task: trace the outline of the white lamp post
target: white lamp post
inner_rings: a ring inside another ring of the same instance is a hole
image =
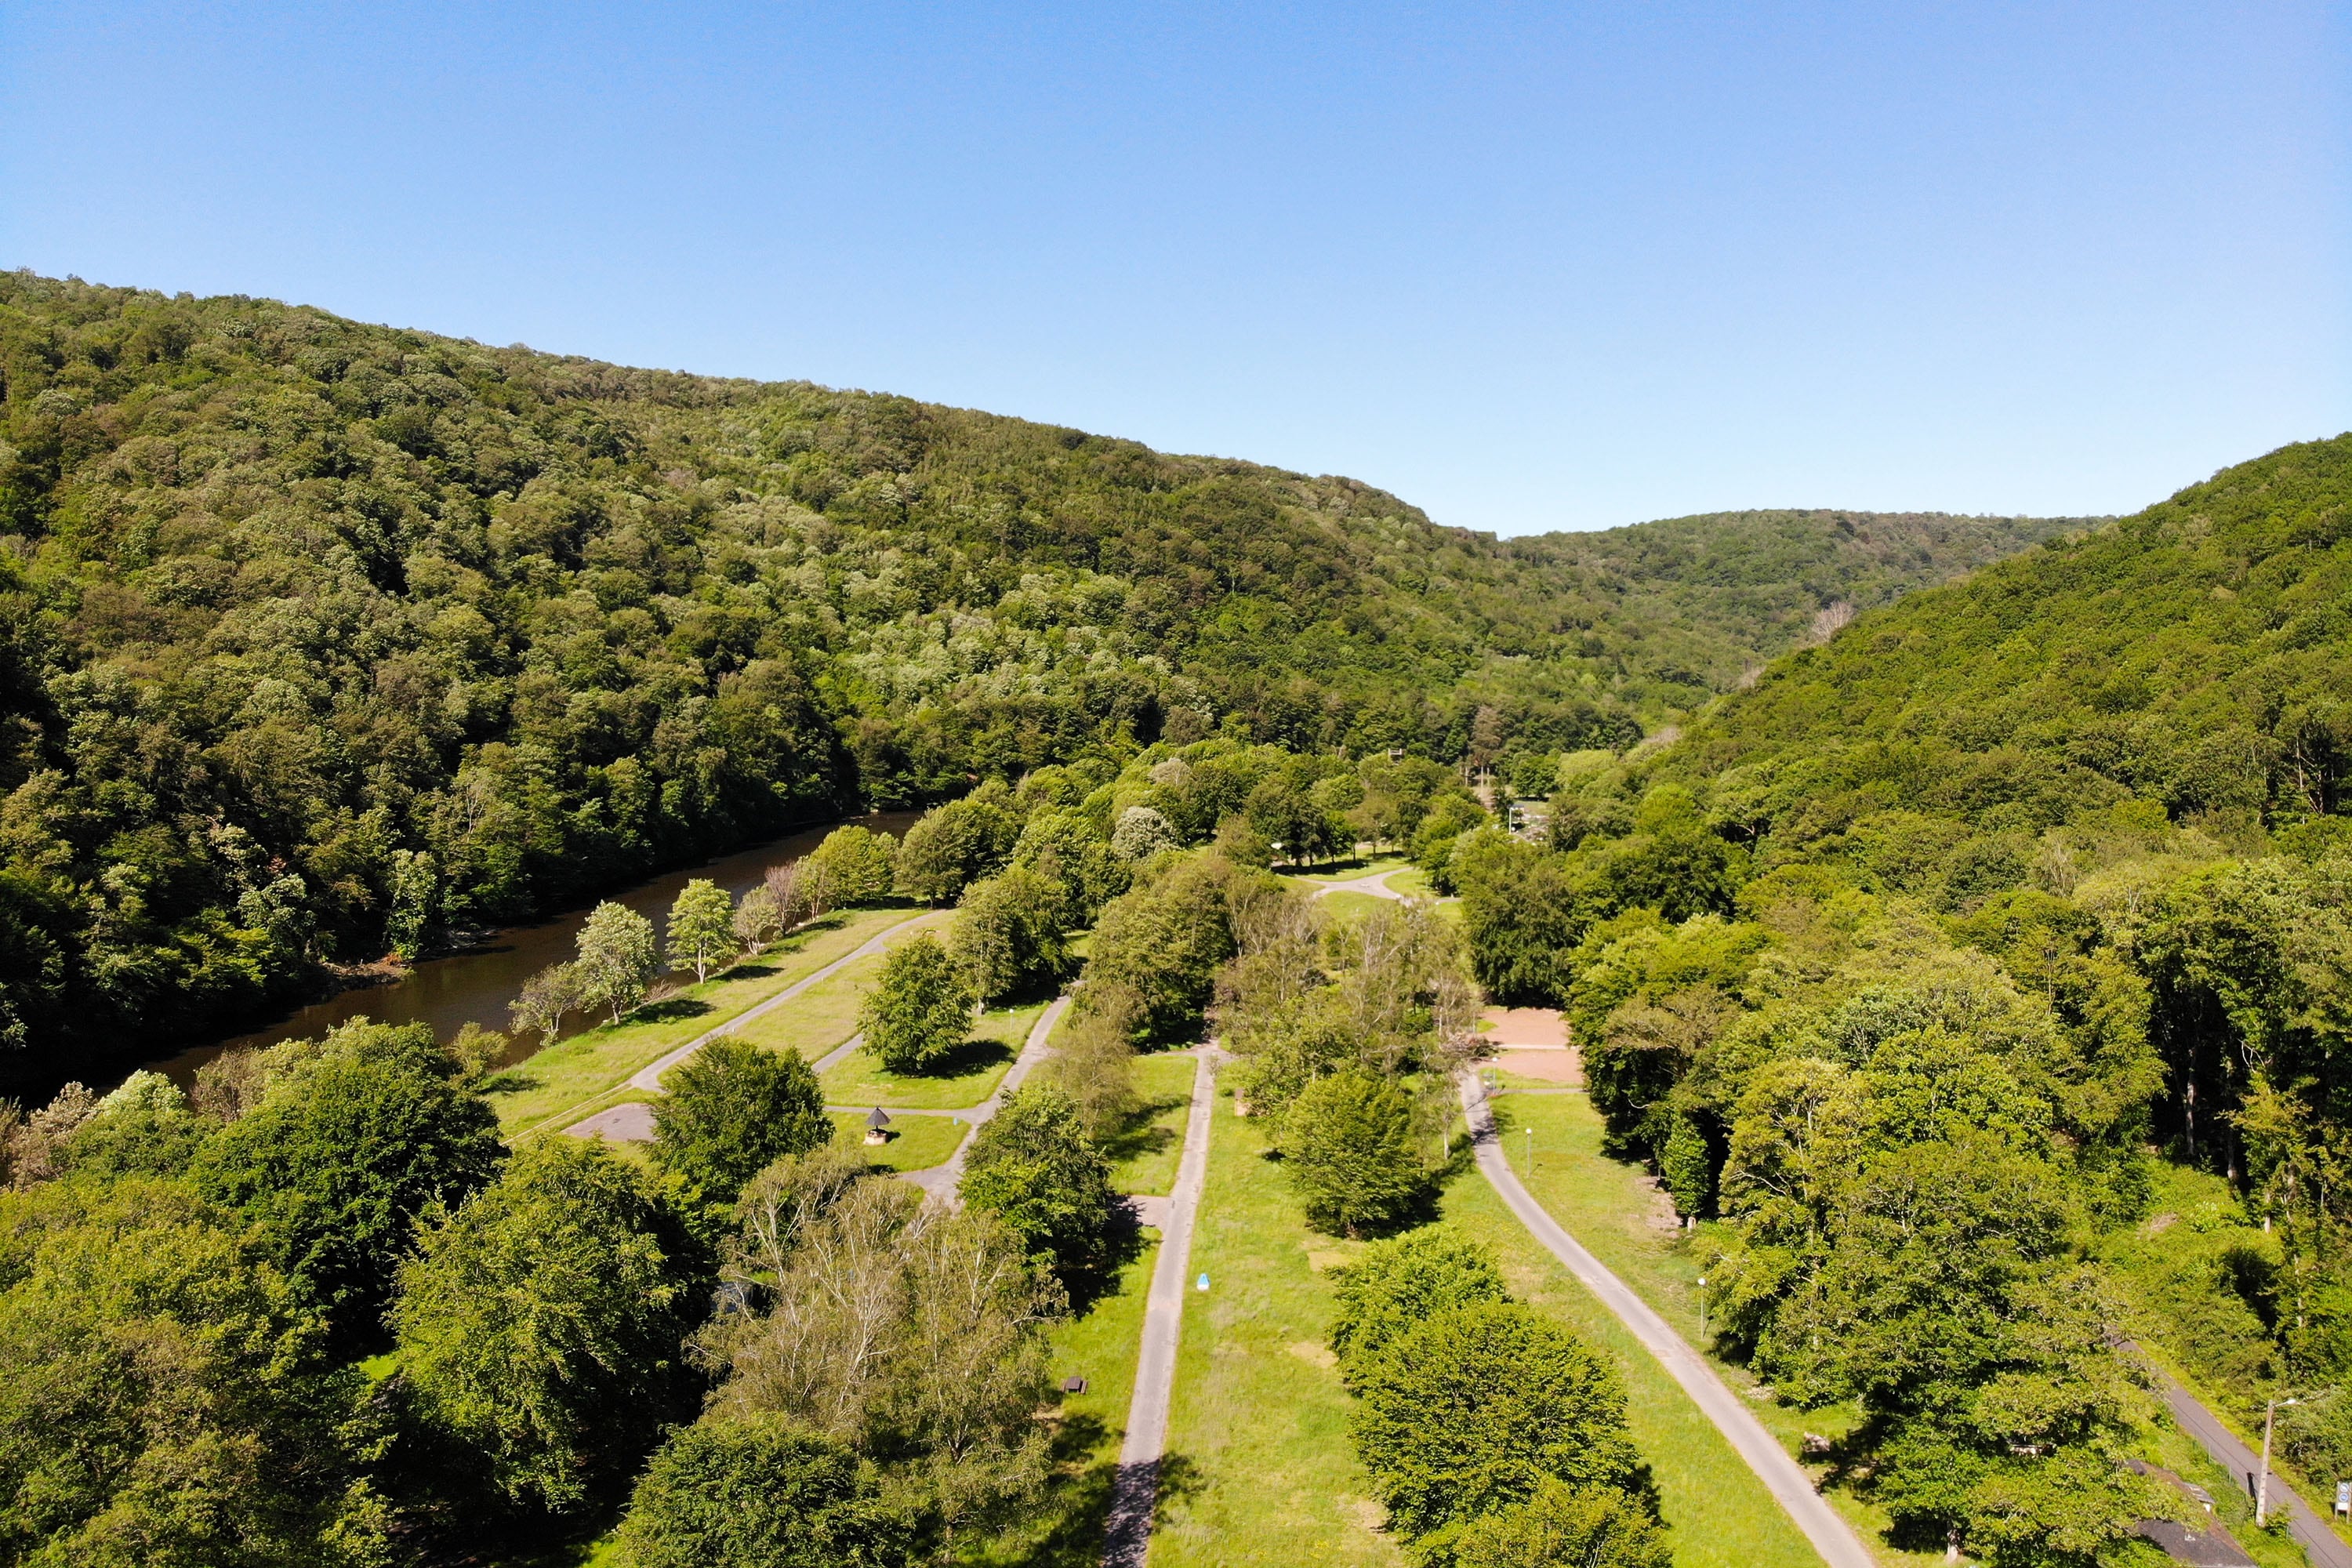
[[[2266,1405],[2264,1434],[2257,1488],[2254,1523],[2258,1529],[2264,1524],[2267,1510],[2267,1482],[2274,1418],[2276,1409],[2299,1405],[2299,1398],[2273,1399]]]

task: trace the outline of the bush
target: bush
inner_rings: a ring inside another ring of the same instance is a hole
[[[1004,1100],[996,1113],[974,1133],[961,1189],[966,1205],[997,1214],[1025,1240],[1033,1256],[1049,1260],[1065,1282],[1102,1267],[1108,1257],[1116,1195],[1109,1185],[1108,1163],[1087,1133],[1071,1098],[1055,1087],[1038,1085],[1023,1088]]]
[[[1612,1488],[1572,1488],[1548,1479],[1528,1501],[1489,1514],[1465,1526],[1451,1543],[1454,1568],[1672,1568],[1674,1555],[1664,1527],[1638,1500]]]
[[[1354,1370],[1378,1357],[1391,1342],[1449,1310],[1476,1302],[1510,1300],[1490,1248],[1442,1228],[1428,1227],[1368,1247],[1359,1260],[1338,1273],[1337,1311],[1328,1334],[1343,1378],[1352,1385]]]
[[[876,985],[862,1005],[860,1018],[866,1047],[891,1072],[922,1072],[965,1043],[971,1033],[972,999],[962,974],[938,941],[926,931],[901,944],[887,954]]]
[[[1417,1149],[1412,1102],[1391,1080],[1352,1064],[1310,1082],[1284,1115],[1280,1148],[1310,1223],[1328,1233],[1355,1236],[1364,1229],[1394,1222],[1424,1195],[1427,1178]]]
[[[824,1112],[822,1090],[812,1068],[795,1052],[773,1053],[730,1037],[720,1037],[667,1075],[667,1096],[655,1105],[654,1158],[712,1201],[730,1202],[750,1178],[775,1160],[814,1148],[832,1140],[835,1127]]]
[[[883,1503],[873,1470],[845,1444],[801,1430],[782,1415],[750,1414],[706,1418],[678,1433],[657,1455],[636,1485],[628,1517],[620,1532],[623,1560],[634,1568],[898,1568],[915,1560],[915,1534],[906,1521]]]
[[[403,1373],[429,1417],[482,1457],[497,1487],[510,1498],[561,1510],[592,1501],[634,1470],[664,1426],[691,1410],[696,1392],[682,1354],[682,1340],[706,1311],[709,1263],[678,1215],[646,1177],[595,1143],[559,1136],[541,1139],[517,1154],[499,1181],[470,1198],[425,1234],[419,1255],[402,1269],[400,1300],[394,1314]]]
[[[362,1019],[330,1034],[320,1051],[275,1078],[257,1108],[217,1133],[197,1157],[193,1178],[206,1196],[241,1214],[275,1258],[327,1311],[347,1338],[374,1334],[401,1261],[412,1247],[414,1222],[431,1202],[457,1202],[493,1178],[505,1156],[493,1112],[479,1097],[455,1087],[429,1026],[380,1026]]]
[[[1623,1394],[1605,1361],[1563,1327],[1521,1304],[1481,1301],[1447,1310],[1394,1342],[1359,1369],[1355,1444],[1394,1527],[1415,1538],[1533,1500],[1548,1479],[1577,1486],[1633,1489],[1643,1480],[1625,1425]]]

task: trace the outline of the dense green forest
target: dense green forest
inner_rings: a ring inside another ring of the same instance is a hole
[[[2143,1388],[2105,1340],[2116,1326],[2138,1335],[2256,1425],[2269,1394],[2300,1394],[2280,1424],[2287,1460],[2326,1486],[2352,1473],[2352,436],[2281,449],[2110,526],[2045,545],[1867,616],[1720,702],[1670,746],[1565,756],[1547,847],[1478,829],[1427,852],[1432,871],[1460,889],[1478,978],[1498,995],[1565,1004],[1618,1149],[1653,1163],[1685,1216],[1719,1218],[1726,1342],[1800,1404],[1858,1402],[1864,1418],[1849,1447],[1909,1541],[2021,1560],[2088,1560],[2116,1549],[2137,1500],[2112,1460],[2147,1415]]]
[[[1541,778],[1559,750],[1625,747],[1807,634],[1816,615],[1951,575],[2058,522],[1748,513],[1524,544],[1444,528],[1377,489],[882,395],[637,370],[374,327],[260,300],[173,298],[15,273],[0,284],[0,1000],[10,1080],[38,1089],[190,1039],[321,983],[322,972],[559,906],[626,879],[865,805],[918,804],[1061,759],[1216,733],[1308,750],[1404,751]]]

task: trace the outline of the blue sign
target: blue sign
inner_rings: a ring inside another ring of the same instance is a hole
[[[1206,1293],[1210,1288],[1210,1276],[1204,1271],[1198,1278],[1196,1284],[1196,1290]]]

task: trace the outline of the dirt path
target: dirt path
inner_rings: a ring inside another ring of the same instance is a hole
[[[1164,1449],[1195,1222],[1205,1181],[1217,1057],[1213,1047],[1196,1049],[1202,1064],[1196,1072],[1177,1177],[1163,1212],[1151,1215],[1163,1236],[1150,1289],[1133,1395],[1106,1524],[1103,1568],[1142,1568],[1147,1556],[1156,1504],[1159,1470]]]
[[[1465,1076],[1460,1091],[1479,1167],[1504,1202],[1537,1238],[1627,1327],[1684,1389],[1759,1479],[1831,1568],[1875,1568],[1875,1560],[1865,1542],[1815,1489],[1809,1476],[1714,1372],[1704,1357],[1536,1202],[1509,1166],[1499,1145],[1490,1106],[1475,1076]]]
[[[949,1161],[940,1165],[901,1173],[902,1179],[911,1182],[929,1194],[952,1205],[956,1199],[973,1131],[994,1115],[1004,1099],[1016,1090],[1037,1064],[1052,1054],[1047,1042],[1072,999],[1066,993],[1047,1007],[1034,1025],[1018,1057],[992,1093],[977,1107],[935,1112],[962,1118],[971,1127]],[[924,1113],[892,1110],[892,1115]]]

